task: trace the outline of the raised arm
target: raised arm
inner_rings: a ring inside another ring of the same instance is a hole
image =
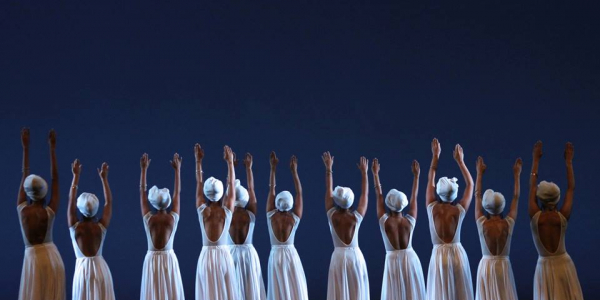
[[[151,161],[152,160],[148,158],[148,154],[144,153],[141,158],[140,161],[141,174],[140,177],[140,187],[139,185],[140,193],[140,199],[141,213],[143,217],[150,211],[150,207],[148,202],[147,193],[147,170]]]
[[[540,209],[537,200],[537,184],[538,174],[539,162],[542,156],[542,146],[543,146],[541,141],[537,141],[534,146],[533,153],[533,159],[530,177],[529,207],[528,210],[531,219]]]
[[[360,157],[360,161],[357,165],[360,171],[362,176],[361,187],[361,194],[359,202],[356,211],[364,217],[366,213],[368,205],[368,160],[364,157]]]
[[[279,161],[274,151],[272,151],[270,155],[270,171],[269,190],[266,208],[267,213],[268,212],[273,210],[276,208],[275,205],[276,189],[275,191],[276,183],[276,171],[277,165]]]
[[[72,183],[70,189],[69,195],[68,212],[67,214],[68,226],[71,227],[76,224],[78,220],[77,217],[77,211],[76,204],[78,184],[82,166],[79,160],[75,159],[71,166],[73,176]]]
[[[462,147],[458,144],[456,144],[454,152],[454,157],[460,169],[466,183],[465,191],[464,192],[463,197],[460,201],[461,206],[467,211],[468,211],[470,204],[472,200],[473,196],[474,183],[471,175],[464,161],[464,155]]]
[[[484,216],[482,204],[482,179],[487,167],[484,162],[483,157],[479,156],[476,163],[476,177],[475,198],[476,202],[475,213],[475,220],[477,221],[480,217]]]
[[[413,175],[413,182],[410,203],[410,207],[408,213],[410,215],[416,220],[417,218],[417,212],[418,210],[417,201],[419,185],[420,170],[420,166],[417,160],[413,160],[412,166],[411,167]]]
[[[334,207],[333,194],[333,186],[332,169],[334,158],[328,151],[322,154],[322,159],[324,163],[326,172],[325,180],[326,184],[325,195],[325,207],[327,212]]]
[[[295,214],[301,219],[303,212],[303,198],[302,187],[298,173],[297,169],[298,165],[297,159],[295,155],[292,155],[290,163],[290,168],[292,175],[295,187],[296,192],[294,208],[293,209]]]
[[[171,211],[180,215],[180,197],[181,185],[180,174],[182,158],[180,157],[178,153],[175,153],[172,160],[170,161],[171,165],[174,169],[174,188],[172,202],[172,209]]]
[[[384,197],[382,193],[382,188],[379,177],[380,165],[377,158],[374,158],[372,165],[372,169],[371,167],[374,182],[374,186],[376,197],[377,207],[376,211],[378,220],[386,213],[384,201]]]
[[[25,193],[24,184],[25,178],[30,174],[29,165],[29,153],[30,133],[29,128],[22,128],[21,133],[21,138],[23,151],[22,166],[22,178],[20,184],[17,200],[17,206],[24,202],[28,201],[27,200],[26,191]]]
[[[254,180],[252,167],[253,163],[253,158],[250,153],[246,153],[245,157],[243,161],[246,170],[247,182],[247,189],[249,196],[249,200],[246,209],[256,215],[257,211],[257,201],[256,197],[255,192]]]
[[[233,152],[229,146],[224,146],[224,160],[226,161],[228,168],[228,175],[227,179],[228,191],[229,191],[225,197],[224,201],[224,205],[231,211],[233,211],[236,197],[235,186],[235,178],[234,157]]]
[[[108,163],[104,162],[98,172],[102,182],[105,201],[102,218],[98,221],[106,228],[109,227],[112,216],[112,196],[110,188],[108,181],[108,176],[109,168]]]
[[[57,163],[57,159],[55,150],[56,142],[56,132],[52,129],[49,134],[48,141],[50,150],[51,166],[51,173],[52,189],[50,201],[49,200],[48,205],[56,214],[58,211],[60,199],[59,194],[60,189],[59,184],[59,179]]]
[[[206,202],[203,189],[204,189],[203,173],[202,168],[202,160],[204,156],[204,151],[198,143],[196,143],[194,149],[195,154],[196,172],[195,170],[196,176],[197,185],[196,192],[196,209],[202,205]]]
[[[431,142],[432,159],[428,175],[428,183],[426,191],[426,207],[431,203],[436,201],[437,197],[436,198],[435,183],[436,173],[441,152],[441,147],[439,142],[436,137]]]
[[[567,172],[567,191],[566,191],[563,205],[560,211],[563,216],[569,220],[572,208],[574,195],[575,183],[572,161],[574,154],[574,147],[569,141],[566,145],[564,154]]]
[[[518,212],[518,205],[520,194],[520,176],[522,169],[522,160],[523,159],[519,158],[515,161],[514,167],[513,165],[514,185],[514,189],[513,198],[511,203],[511,207],[508,216],[509,216],[514,220],[516,220]]]

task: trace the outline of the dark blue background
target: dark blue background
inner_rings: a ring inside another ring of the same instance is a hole
[[[193,300],[196,265],[202,242],[194,204],[195,188],[193,146],[198,141],[206,150],[205,173],[222,179],[227,175],[221,148],[227,143],[240,155],[248,151],[254,155],[259,214],[254,240],[265,271],[270,249],[264,211],[268,180],[268,153],[275,149],[282,161],[278,177],[278,189],[294,189],[286,161],[296,153],[305,194],[305,212],[295,242],[304,265],[311,299],[325,299],[328,264],[333,249],[323,203],[324,175],[320,154],[328,149],[335,157],[334,184],[348,185],[358,192],[361,177],[355,167],[360,155],[380,158],[384,191],[394,187],[410,193],[410,160],[419,159],[422,173],[418,223],[412,240],[426,273],[431,249],[424,199],[424,188],[431,155],[430,140],[437,136],[443,145],[439,175],[460,177],[461,191],[465,184],[451,156],[453,144],[460,143],[473,176],[476,156],[484,155],[488,168],[483,186],[512,194],[512,163],[520,155],[524,160],[520,209],[513,240],[511,257],[520,298],[530,300],[537,254],[531,239],[527,209],[528,180],[533,142],[544,140],[544,156],[540,169],[540,179],[552,180],[567,189],[562,151],[566,140],[575,144],[576,198],[566,241],[587,299],[600,296],[597,271],[598,232],[597,167],[600,70],[597,7],[569,2],[561,5],[524,3],[470,4],[340,2],[328,4],[317,3],[175,2],[157,4],[146,1],[104,1],[100,4],[24,1],[3,1],[0,5],[0,182],[5,195],[0,232],[2,239],[0,282],[3,300],[17,297],[24,248],[14,206],[21,170],[20,127],[32,127],[31,171],[50,179],[46,133],[51,127],[58,131],[58,159],[60,166],[61,203],[53,235],[65,263],[69,296],[75,260],[66,222],[66,205],[71,176],[69,164],[76,157],[84,164],[80,190],[101,194],[101,185],[95,169],[104,161],[110,163],[110,181],[114,197],[114,214],[103,253],[112,271],[116,295],[121,299],[134,299],[138,296],[146,241],[139,206],[139,156],[147,151],[152,159],[148,183],[172,189],[173,173],[168,161],[176,151],[183,156],[182,216],[175,242],[187,298]],[[376,218],[373,190],[369,210],[360,231],[360,244],[367,261],[373,299],[379,298],[385,253]],[[472,207],[463,226],[462,241],[470,258],[473,280],[481,254]],[[237,171],[245,184],[243,168]]]

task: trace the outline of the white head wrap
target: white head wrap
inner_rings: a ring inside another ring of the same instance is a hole
[[[249,194],[246,188],[245,188],[241,185],[240,180],[236,179],[235,181],[235,185],[236,199],[234,203],[235,206],[245,208],[249,200]],[[229,187],[228,186],[227,191],[228,192],[229,191]]]
[[[91,217],[95,216],[98,210],[99,205],[99,201],[97,197],[93,194],[83,192],[77,199],[77,207],[82,214],[86,217]]]
[[[539,200],[543,203],[549,205],[555,205],[559,202],[560,196],[560,188],[552,182],[542,181],[538,185],[536,195]]]
[[[158,210],[164,210],[170,206],[171,202],[171,198],[170,193],[168,188],[159,189],[157,186],[154,186],[149,190],[148,195],[148,199],[151,205]]]
[[[385,203],[389,209],[395,212],[399,212],[403,210],[408,204],[408,200],[405,194],[395,189],[391,189],[386,196],[385,201]]]
[[[336,187],[333,192],[333,198],[336,204],[341,207],[341,208],[346,209],[352,206],[354,199],[354,195],[352,190],[351,189],[346,187],[336,186]]]
[[[453,178],[449,179],[448,177],[441,177],[438,181],[436,187],[436,191],[442,201],[447,202],[451,202],[455,200],[457,196],[458,190],[457,178]]]
[[[288,211],[293,207],[294,202],[292,194],[288,191],[283,191],[278,194],[277,195],[275,201],[275,205],[278,210],[283,212]]]
[[[483,208],[491,215],[496,215],[502,213],[505,207],[506,202],[504,197],[500,192],[495,192],[491,189],[487,189],[483,195],[482,204]]]
[[[213,178],[215,177],[210,177],[205,181],[204,186],[204,190],[203,188],[204,193],[209,200],[215,202],[215,201],[219,201],[223,195],[223,184],[220,180]]]
[[[46,195],[48,190],[48,186],[45,180],[41,177],[37,175],[31,174],[25,178],[24,184],[24,189],[27,195],[32,201],[36,201],[44,199]]]

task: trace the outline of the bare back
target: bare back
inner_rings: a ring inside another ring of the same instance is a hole
[[[236,244],[244,244],[247,238],[250,227],[251,219],[246,209],[239,207],[235,207],[234,211],[232,215],[232,219],[229,231],[232,241]]]
[[[80,250],[85,256],[89,257],[96,256],[102,243],[103,233],[102,229],[98,223],[91,220],[78,222],[77,226],[75,229],[75,238],[77,242],[78,246]]]
[[[491,218],[484,221],[482,225],[485,241],[487,248],[492,255],[500,255],[503,251],[506,246],[507,241],[510,233],[510,228],[509,224],[506,219],[498,218]]]
[[[289,238],[291,234],[295,224],[295,220],[293,216],[290,212],[286,212],[276,211],[271,218],[271,225],[273,233],[279,242],[286,242]]]
[[[358,222],[355,215],[351,211],[347,210],[337,210],[331,214],[331,222],[334,229],[338,237],[343,243],[348,244],[352,243],[354,236],[355,229]]]
[[[204,227],[206,231],[206,235],[210,241],[215,242],[219,240],[222,234],[225,225],[226,215],[224,208],[223,208],[215,202],[214,204],[206,207],[202,212],[204,223]]]
[[[557,211],[541,211],[538,221],[538,231],[540,240],[546,250],[550,252],[556,252],[560,245],[561,240],[562,224],[561,219]]]
[[[167,213],[163,210],[151,216],[148,220],[148,227],[153,244],[156,249],[161,249],[165,248],[170,239],[172,233],[175,225],[175,221],[172,215]]]
[[[394,249],[403,250],[408,248],[410,240],[410,236],[412,229],[412,225],[406,218],[399,214],[390,214],[386,220],[384,226],[386,235],[390,243]]]
[[[27,205],[20,211],[21,223],[25,236],[31,245],[35,245],[44,243],[46,236],[48,228],[49,222],[48,213],[47,209],[40,205],[32,204],[34,205]]]
[[[433,207],[432,214],[435,226],[435,229],[439,238],[446,243],[451,243],[454,239],[460,220],[460,210],[457,206],[450,204],[443,203],[439,203]]]

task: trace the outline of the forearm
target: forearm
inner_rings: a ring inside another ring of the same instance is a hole
[[[292,174],[295,187],[297,195],[302,195],[302,187],[299,176],[297,172],[293,172]]]
[[[55,149],[51,147],[50,151],[51,165],[51,178],[53,181],[58,181],[58,169],[57,158]]]
[[[22,176],[19,188],[19,191],[17,201],[17,205],[18,205],[22,202],[26,201],[27,197],[24,188],[24,182],[27,176],[29,176],[30,171],[29,170],[29,149],[30,148],[27,147],[23,148],[22,169]]]
[[[473,188],[474,183],[473,180],[473,179],[468,169],[468,168],[464,162],[465,161],[460,161],[458,164],[464,179],[466,183],[466,187],[469,188]]]
[[[537,183],[539,162],[538,160],[534,160],[532,164],[532,165],[529,184],[530,188],[530,192],[529,196],[530,202],[536,202]]]
[[[373,173],[374,187],[376,194],[376,195],[378,198],[381,194],[382,196],[382,189],[380,181],[379,175],[375,173],[374,175]]]
[[[196,161],[196,169],[195,173],[197,184],[196,194],[197,202],[199,201],[203,201],[203,179],[202,162],[200,161]]]
[[[431,161],[430,168],[428,174],[428,182],[426,190],[426,202],[427,204],[432,201],[436,200],[435,193],[435,180],[438,163],[439,159],[435,156],[434,156]]]
[[[249,192],[251,191],[254,192],[254,183],[253,172],[251,168],[246,168],[247,183],[247,187]]]
[[[109,184],[108,179],[104,178],[102,180],[104,196],[105,198],[105,207],[108,206],[112,205],[112,196]]]
[[[269,182],[269,193],[274,196],[275,196],[276,178],[276,170],[275,168],[271,168]]]
[[[415,203],[418,195],[419,187],[419,177],[418,175],[413,177],[413,181],[411,197],[411,205],[413,201]],[[380,189],[381,189],[380,185],[379,188]]]
[[[572,162],[568,162],[566,163],[567,177],[567,189],[571,191],[574,191],[575,187],[575,183],[574,172]]]

